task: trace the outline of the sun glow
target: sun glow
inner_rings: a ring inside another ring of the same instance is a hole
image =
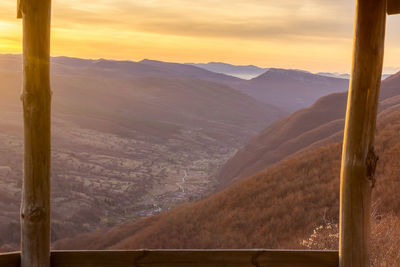
[[[182,62],[195,62],[222,61],[235,64],[254,64],[267,67],[300,68],[315,71],[349,71],[351,63],[351,53],[354,15],[354,1],[338,0],[339,1],[313,0],[296,2],[289,0],[276,1],[240,0],[221,0],[217,5],[211,0],[188,1],[180,0],[149,0],[145,1],[133,0],[89,0],[84,2],[76,0],[65,1],[53,0],[52,34],[52,55],[57,56],[61,55],[88,58],[107,58],[139,60],[145,58]],[[0,53],[21,53],[21,21],[16,19],[16,0],[3,0],[0,4]],[[400,60],[400,38],[392,25],[399,25],[400,19],[389,18],[388,29],[386,65],[397,67]]]
[[[20,34],[21,30],[21,26],[18,22],[14,23],[9,21],[1,21],[0,19],[0,51],[1,53],[18,52],[21,48],[21,39]]]

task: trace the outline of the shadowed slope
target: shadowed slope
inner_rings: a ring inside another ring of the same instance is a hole
[[[321,98],[313,106],[296,112],[285,118],[274,123],[255,137],[222,167],[219,176],[222,186],[226,186],[236,180],[250,175],[267,167],[321,139],[327,137],[343,128],[344,122],[340,119],[344,118],[347,94],[338,93]]]

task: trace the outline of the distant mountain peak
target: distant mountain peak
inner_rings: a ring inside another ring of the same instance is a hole
[[[140,61],[137,62],[140,63],[168,63],[166,64],[170,63],[173,64],[172,62],[166,62],[157,60],[149,59],[144,59]]]
[[[190,65],[194,66],[210,71],[214,72],[228,75],[243,79],[249,80],[262,74],[268,70],[268,68],[263,68],[253,65],[233,65],[228,63],[218,62],[211,62],[207,63],[186,63],[186,65]]]
[[[281,79],[295,80],[302,79],[302,80],[307,79],[318,79],[320,75],[313,74],[310,72],[302,70],[292,69],[270,68],[269,70],[259,76],[252,79],[251,81],[257,81]]]

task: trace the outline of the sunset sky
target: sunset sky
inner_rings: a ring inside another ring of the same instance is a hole
[[[253,64],[265,67],[297,68],[313,71],[327,71],[348,72],[351,64],[351,56],[354,13],[354,1],[344,0],[217,0],[85,0],[53,0],[52,43],[52,56],[70,56],[86,58],[106,58],[140,60],[144,58],[178,62],[198,62],[221,61],[234,64]],[[0,5],[0,53],[21,53],[21,20],[16,19],[16,0],[1,0]],[[400,28],[400,15],[388,18],[387,40],[385,62],[385,72],[392,72],[400,66],[400,32],[395,30]]]

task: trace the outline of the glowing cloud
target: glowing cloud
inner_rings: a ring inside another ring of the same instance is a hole
[[[354,12],[354,2],[345,0],[309,0],[303,1],[283,0],[279,1],[267,0],[200,0],[196,1],[178,0],[71,0],[67,1],[53,0],[52,54],[92,58],[110,58],[138,60],[144,58],[185,62],[223,61],[238,64],[256,64],[268,67],[272,66],[276,67],[299,68],[318,71],[348,71],[350,66]],[[21,49],[21,22],[16,19],[16,0],[3,0],[0,4],[0,53],[11,52],[18,53]],[[400,45],[400,38],[394,31],[396,24],[400,27],[400,19],[389,19],[387,52],[386,65],[398,66]]]

